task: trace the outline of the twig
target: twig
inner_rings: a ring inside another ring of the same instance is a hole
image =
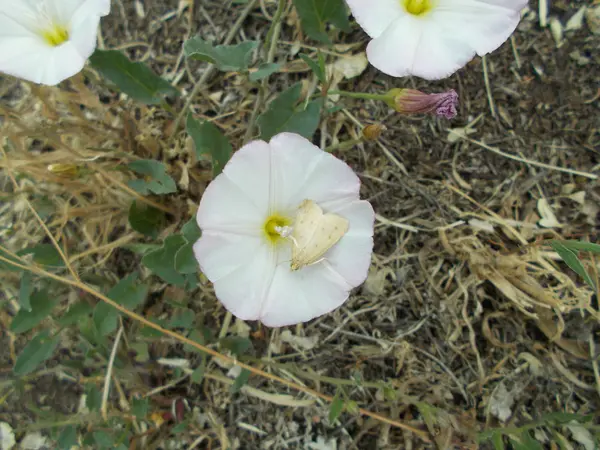
[[[596,384],[596,391],[600,397],[600,370],[598,364],[598,359],[596,355],[594,337],[591,333],[588,340],[590,351],[590,357],[592,365],[595,380]]]
[[[483,56],[481,61],[482,61],[483,72],[484,78],[484,82],[486,89],[487,97],[490,111],[493,118],[495,119],[497,118],[496,109],[495,103],[493,97],[489,77],[488,68],[486,56]]]
[[[80,279],[78,275],[69,262],[65,254],[55,238],[37,212],[26,197],[24,199],[28,208],[32,213],[50,240],[64,262],[68,270],[76,281]],[[15,190],[18,191],[20,187],[14,176],[9,159],[3,147],[1,145],[0,148],[2,154],[6,161],[6,170]]]
[[[455,383],[459,389],[465,400],[469,403],[469,399],[467,394],[463,386],[458,379],[450,369],[440,360],[433,355],[424,350],[414,346],[410,348],[424,355],[429,358],[433,361],[437,363],[452,379]]]
[[[472,139],[466,136],[460,135],[461,138],[477,145],[484,149],[492,152],[496,154],[522,163],[547,169],[554,170],[578,176],[580,176],[595,180],[599,178],[597,175],[585,172],[554,166],[547,164],[518,157],[514,155],[504,152],[494,147],[489,146],[483,142]],[[449,131],[452,133],[459,134],[451,130]]]
[[[193,347],[202,352],[226,362],[240,367],[256,375],[284,385],[294,390],[302,392],[330,403],[334,400],[332,397],[315,390],[266,372],[227,356],[200,344],[176,332],[166,329],[138,314],[126,308],[82,282],[62,277],[34,266],[27,266],[6,258],[0,254],[0,261],[17,268],[31,272],[37,275],[49,278],[88,293],[114,308],[129,318],[172,338],[179,342]],[[425,431],[365,409],[359,408],[360,414],[415,434],[425,442],[431,442]],[[1,245],[0,246],[1,251],[6,249]]]
[[[101,407],[101,413],[104,420],[108,420],[107,411],[107,403],[109,394],[110,382],[112,371],[117,350],[121,337],[123,333],[123,327],[121,326],[118,331],[115,339],[108,363],[107,368],[104,384],[102,400]]]
[[[204,86],[215,70],[215,66],[210,64],[194,86],[184,106],[174,122],[173,129],[173,133],[171,137],[171,141],[174,140],[184,118],[187,114],[196,96]],[[234,39],[246,18],[254,8],[258,0],[251,0],[241,13],[237,20],[233,25],[223,42],[224,45],[229,45]]]
[[[271,63],[273,62],[281,29],[281,21],[286,4],[286,0],[279,0],[278,8],[273,19],[272,25],[267,35],[265,45],[268,49],[267,58],[266,62]],[[267,88],[268,76],[262,80],[256,100],[246,131],[244,138],[244,142],[248,142],[252,138],[257,119],[263,104],[265,97],[265,92]]]

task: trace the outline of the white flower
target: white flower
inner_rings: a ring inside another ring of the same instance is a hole
[[[96,48],[96,35],[100,18],[108,14],[110,9],[110,0],[0,0],[0,72],[41,84],[54,85],[80,72],[87,59]]]
[[[516,28],[520,19],[520,12],[527,4],[527,0],[346,0],[356,20],[372,39],[367,48],[367,56],[372,65],[386,74],[397,77],[413,75],[430,80],[448,77],[469,62],[476,54],[482,56],[495,50],[507,40]]]
[[[351,289],[361,284],[366,278],[372,255],[374,214],[371,204],[359,199],[360,180],[349,166],[332,155],[321,150],[299,135],[284,132],[272,138],[270,142],[253,141],[235,153],[220,175],[208,186],[202,198],[196,218],[203,234],[193,249],[203,272],[214,285],[217,297],[232,314],[243,320],[259,320],[267,326],[283,326],[304,322],[333,310],[345,302]],[[300,205],[312,204],[310,223],[313,218],[325,228],[333,226],[342,237],[335,243],[329,232],[321,233],[321,226],[310,236],[298,234],[308,227],[296,221]],[[299,268],[292,269],[292,247],[297,257],[314,244],[329,249],[321,258],[304,258]],[[330,215],[323,219],[315,205]],[[343,222],[342,230],[337,228],[338,222]]]

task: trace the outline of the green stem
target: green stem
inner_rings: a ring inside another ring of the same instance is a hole
[[[383,101],[387,101],[389,97],[387,94],[372,94],[360,92],[337,91],[329,91],[327,95],[339,95],[351,98]]]
[[[279,0],[278,7],[267,35],[265,42],[265,49],[267,49],[267,63],[272,63],[274,59],[282,24],[281,23],[287,0]],[[251,116],[247,128],[244,138],[244,142],[248,142],[253,137],[255,125],[263,103],[265,99],[265,94],[269,77],[269,75],[262,80]]]
[[[325,148],[325,152],[331,152],[337,150],[345,150],[350,148],[364,141],[361,139],[354,139],[349,141],[341,142],[339,143]]]

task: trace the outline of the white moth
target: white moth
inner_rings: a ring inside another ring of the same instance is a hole
[[[330,249],[345,235],[349,228],[349,224],[348,220],[338,215],[331,213],[324,214],[322,209],[312,200],[304,200],[299,206],[292,232],[290,237],[293,242],[292,253],[291,270],[295,271],[320,261],[325,253]]]

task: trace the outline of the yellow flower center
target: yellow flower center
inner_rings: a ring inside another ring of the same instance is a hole
[[[42,36],[47,43],[52,46],[57,47],[61,45],[69,39],[69,35],[68,31],[64,26],[52,24],[50,28],[42,31]]]
[[[432,10],[433,6],[433,0],[401,0],[404,7],[406,11],[410,14],[417,16],[422,16],[428,13]]]
[[[273,245],[276,245],[284,238],[278,230],[280,228],[287,227],[291,225],[293,221],[289,218],[277,213],[274,213],[267,218],[263,226],[263,230],[264,234],[268,241]]]

